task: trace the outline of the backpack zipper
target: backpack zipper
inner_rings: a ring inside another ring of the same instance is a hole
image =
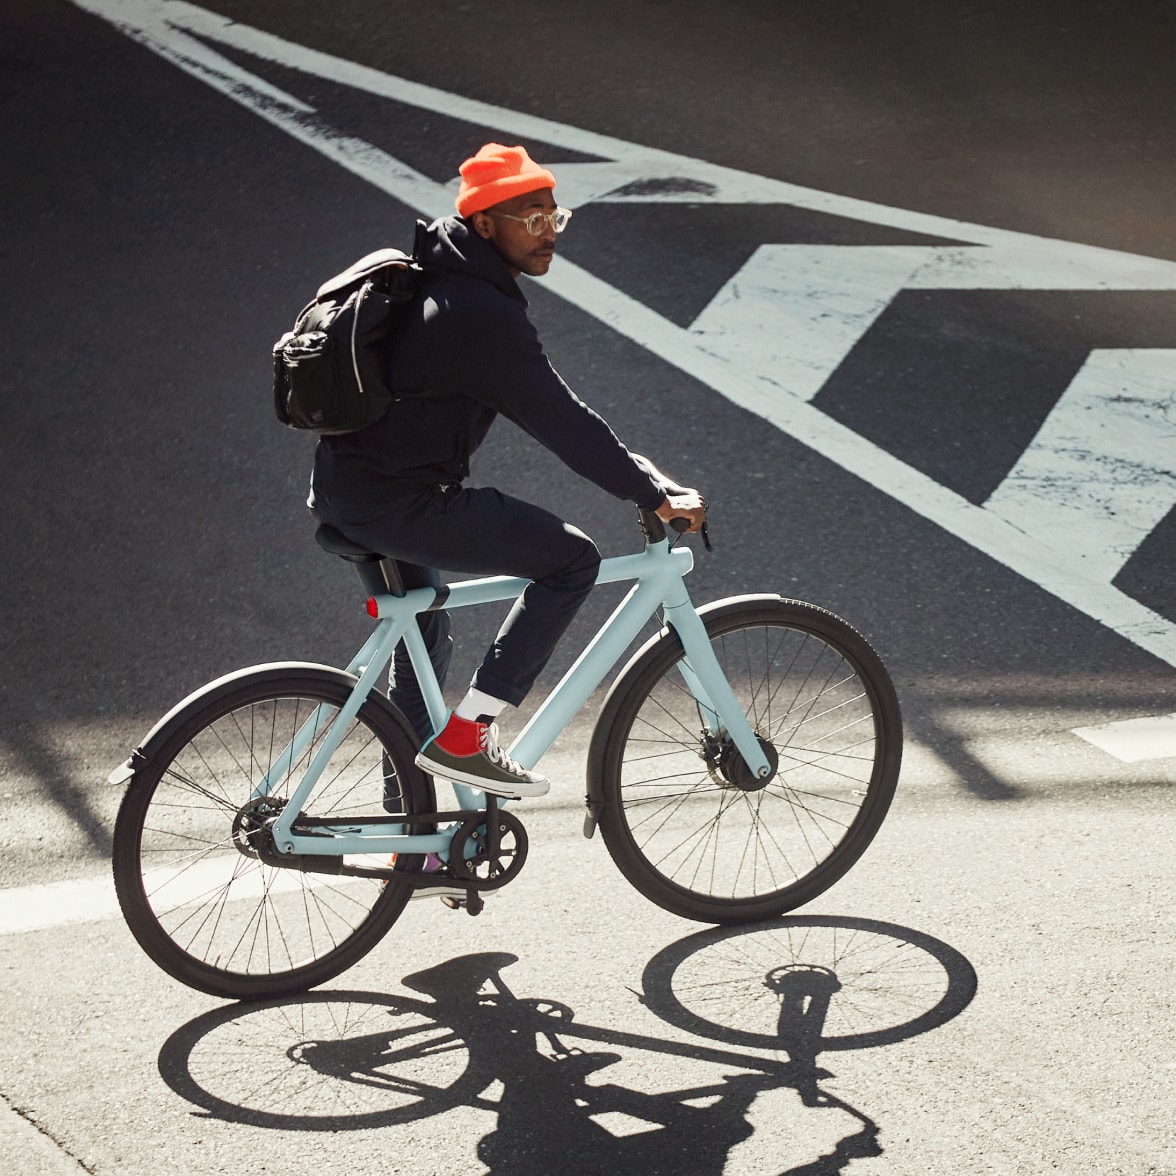
[[[353,311],[353,321],[351,333],[351,354],[356,382],[360,395],[365,394],[359,369],[356,345],[357,331],[362,301],[364,296],[371,286],[371,280],[365,282],[356,295]]]

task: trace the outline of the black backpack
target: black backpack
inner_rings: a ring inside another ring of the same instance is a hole
[[[414,293],[421,269],[412,256],[388,247],[369,254],[320,286],[315,298],[298,315],[294,327],[274,344],[274,407],[278,420],[289,427],[324,434],[348,433],[363,429],[381,419],[395,398],[386,381],[384,347],[398,317]]]

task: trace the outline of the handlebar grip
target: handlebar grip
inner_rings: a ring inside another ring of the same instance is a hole
[[[666,526],[656,513],[638,508],[639,521],[643,532],[648,540],[652,542],[660,542],[666,538]],[[689,526],[689,521],[684,518],[678,517],[670,520],[669,526],[677,533],[685,533]],[[700,535],[707,551],[713,551],[710,539],[708,525],[704,522],[700,531]]]

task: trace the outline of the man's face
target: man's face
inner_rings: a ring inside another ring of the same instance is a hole
[[[547,273],[554,255],[556,234],[550,223],[544,223],[539,235],[532,235],[522,220],[535,212],[552,213],[557,207],[552,190],[544,188],[518,196],[473,215],[472,221],[475,231],[494,245],[516,277],[521,273],[536,277]]]

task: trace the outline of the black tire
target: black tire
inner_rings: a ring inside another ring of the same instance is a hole
[[[258,783],[298,729],[320,704],[340,707],[356,679],[326,667],[288,663],[241,671],[204,688],[165,718],[143,745],[115,824],[112,865],[117,895],[129,928],[146,953],[172,977],[205,993],[233,999],[265,999],[303,991],[338,975],[370,951],[402,913],[412,888],[391,882],[272,867],[251,854],[243,836],[234,836],[234,822]],[[324,772],[305,814],[311,816],[430,812],[434,808],[431,782],[414,766],[415,740],[404,717],[381,695],[368,698]],[[317,737],[276,791],[281,802],[319,744]],[[397,868],[415,869],[421,858],[402,854]]]
[[[715,604],[700,611],[721,666],[777,767],[766,783],[753,782],[733,746],[706,746],[699,709],[677,669],[683,652],[676,634],[666,630],[641,649],[613,686],[594,735],[589,762],[589,798],[599,804],[601,830],[610,853],[622,873],[644,895],[671,913],[705,922],[733,924],[775,917],[812,900],[845,874],[866,849],[882,823],[895,791],[901,758],[902,726],[898,700],[881,661],[862,636],[835,615],[814,606],[777,597],[752,597]]]

